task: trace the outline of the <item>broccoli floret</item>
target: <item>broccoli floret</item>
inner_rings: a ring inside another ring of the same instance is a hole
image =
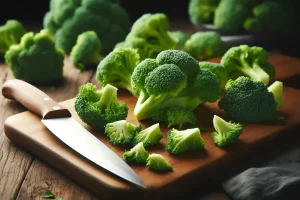
[[[221,89],[224,89],[226,83],[228,79],[227,76],[227,72],[225,68],[222,64],[216,63],[205,61],[200,61],[199,64],[201,69],[207,69],[216,75],[219,81]]]
[[[175,107],[176,106],[193,110],[202,103],[207,102],[214,102],[219,98],[221,94],[219,82],[216,75],[208,70],[201,70],[197,61],[190,55],[184,51],[176,50],[166,50],[159,53],[156,59],[147,59],[137,65],[133,72],[131,80],[133,89],[136,94],[138,94],[138,100],[134,109],[134,115],[140,120],[151,118],[154,113],[165,108]]]
[[[101,60],[97,68],[96,74],[96,78],[98,82],[102,87],[108,84],[110,84],[118,88],[122,88],[132,92],[131,79],[132,74],[134,69],[140,61],[139,55],[135,49],[129,48],[117,48],[106,56],[103,60]]]
[[[176,40],[171,34],[169,30],[169,21],[167,16],[163,13],[157,13],[153,14],[149,13],[146,13],[136,20],[132,26],[130,33],[126,37],[124,43],[121,45],[124,47],[128,47],[137,49],[142,61],[146,58],[155,58],[159,52],[169,49],[174,49],[176,46]]]
[[[202,137],[201,136],[200,129],[196,128],[187,129],[183,130],[178,130],[174,128],[173,129],[168,131],[167,136],[167,140],[166,149],[169,153],[174,154],[180,154],[186,152],[196,151],[200,151],[204,150],[204,141]]]
[[[197,32],[191,35],[189,39],[185,42],[184,46],[184,50],[198,60],[205,60],[222,56],[226,51],[226,47],[224,42],[223,42],[219,33],[214,31],[200,31],[202,32]]]
[[[102,44],[102,52],[104,55],[110,53],[117,42],[123,41],[130,30],[131,24],[128,13],[126,11],[117,1],[97,0],[50,0],[50,10],[44,15],[43,24],[44,28],[48,28],[55,37],[56,45],[58,48],[62,48],[68,55],[70,53],[72,48],[76,43],[78,35],[86,31],[95,31]]]
[[[29,32],[23,35],[19,44],[11,45],[9,49],[5,52],[5,60],[6,64],[10,67],[15,78],[21,79],[27,82],[34,84],[49,84],[59,80],[63,77],[64,55],[63,50],[56,48],[54,40],[49,30],[47,29],[43,29],[38,33],[34,34],[33,32]]]
[[[109,138],[112,145],[117,146],[117,145],[124,146],[133,145],[133,141],[137,133],[139,133],[142,129],[142,128],[141,124],[136,124],[138,125],[125,121],[127,120],[117,120],[119,121],[114,121],[106,124],[105,129],[105,136],[106,134]]]
[[[176,47],[179,48],[183,47],[185,43],[189,38],[184,32],[178,30],[176,31],[172,31],[170,32],[172,36],[176,39],[177,43]]]
[[[150,170],[157,172],[169,172],[173,171],[173,168],[166,158],[164,157],[160,154],[153,153],[147,158],[146,165]]]
[[[212,138],[215,144],[220,147],[223,147],[231,143],[233,143],[237,141],[243,130],[243,126],[239,123],[235,123],[230,121],[228,122],[216,115],[214,115],[213,121],[213,125],[216,131],[212,132]]]
[[[17,20],[11,19],[9,20],[7,20],[6,23],[0,26],[0,54],[4,55],[7,50],[8,50],[10,46],[15,44],[19,44],[20,41],[23,35],[27,32],[22,23]]]
[[[208,23],[210,24],[213,23],[214,14],[217,7],[218,7],[219,3],[222,0],[190,0],[188,6],[188,14],[190,19],[192,23],[196,25]]]
[[[152,125],[145,129],[141,131],[135,136],[133,144],[135,145],[141,142],[143,143],[145,148],[147,148],[151,146],[157,145],[163,137],[163,135],[160,129],[159,123],[155,123],[157,124]]]
[[[225,67],[227,72],[228,78],[232,79],[236,79],[240,76],[246,76],[256,81],[261,81],[266,85],[270,83],[274,79],[275,75],[275,71],[274,67],[268,60],[268,52],[261,47],[255,46],[242,45],[236,46],[231,48],[226,52],[222,58],[220,63]]]
[[[268,88],[268,91],[273,93],[275,101],[276,101],[276,110],[279,110],[283,105],[283,82],[279,81],[275,81],[275,82],[271,84]]]
[[[271,119],[275,113],[276,109],[276,102],[272,93],[273,92],[269,92],[267,86],[263,82],[259,81],[255,81],[247,77],[242,76],[234,80],[230,79],[227,83],[225,87],[224,95],[218,103],[219,108],[224,110],[225,112],[231,120],[236,121],[254,123],[262,122]]]
[[[87,67],[98,65],[100,61],[102,58],[101,52],[102,48],[101,46],[101,42],[98,38],[97,34],[93,31],[88,31],[81,33],[78,37],[75,45],[74,45],[70,54],[70,58],[71,62],[73,65],[81,70],[83,70]]]
[[[90,126],[96,129],[103,129],[107,123],[126,119],[128,113],[128,109],[127,105],[119,102],[117,98],[117,88],[109,84],[102,88],[102,90],[98,92],[96,86],[91,83],[86,83],[80,87],[79,92],[76,97],[74,106],[77,113],[81,120]]]
[[[146,161],[149,155],[148,151],[145,148],[143,144],[143,142],[138,142],[134,147],[129,150],[131,151],[125,151],[124,155],[123,153],[123,158],[126,162],[130,164],[145,165],[146,163]]]

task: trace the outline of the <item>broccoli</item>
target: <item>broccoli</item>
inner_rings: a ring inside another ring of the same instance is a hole
[[[201,70],[197,61],[189,54],[183,51],[172,49],[174,50],[166,50],[159,53],[156,59],[146,59],[137,65],[132,74],[131,83],[134,92],[139,97],[134,109],[134,114],[138,120],[149,119],[156,112],[165,108],[176,106],[193,110],[199,105],[205,102],[214,102],[219,98],[221,94],[219,82],[216,75],[208,70]]]
[[[77,113],[81,120],[90,126],[96,129],[103,129],[107,123],[126,119],[128,113],[128,109],[127,105],[119,102],[117,98],[117,88],[109,84],[102,88],[102,90],[98,92],[96,86],[91,83],[86,83],[80,87],[79,92],[76,96],[74,106]]]
[[[185,152],[194,151],[200,151],[204,150],[204,141],[202,137],[201,136],[200,129],[198,128],[193,128],[182,130],[178,130],[174,128],[173,129],[168,131],[167,136],[167,140],[166,149],[169,153],[177,155]]]
[[[124,43],[121,45],[124,47],[128,47],[137,49],[142,61],[146,58],[155,58],[159,52],[169,49],[174,49],[177,43],[176,39],[172,36],[169,30],[169,23],[167,15],[163,13],[156,13],[154,14],[146,13],[136,20],[132,26],[130,33],[126,37]]]
[[[141,131],[135,136],[133,143],[135,145],[141,142],[143,142],[145,148],[147,148],[154,145],[158,144],[163,137],[163,135],[160,129],[159,123],[156,123]]]
[[[127,120],[117,120],[119,121],[115,121],[107,123],[105,127],[105,135],[107,135],[109,137],[110,141],[111,144],[115,146],[119,145],[122,146],[126,146],[133,145],[133,141],[137,133],[139,133],[142,129],[142,128],[141,124],[136,124],[138,125],[125,121]]]
[[[274,67],[268,60],[268,52],[261,47],[255,46],[241,45],[239,46],[231,47],[223,56],[220,63],[225,67],[227,72],[228,78],[232,79],[236,79],[240,76],[245,76],[249,77],[254,80],[258,81],[262,81],[266,85],[270,83],[274,79],[275,75],[275,71]]]
[[[216,63],[205,61],[200,61],[199,64],[201,69],[207,69],[216,75],[219,81],[221,89],[224,89],[226,83],[228,79],[227,76],[227,72],[225,68],[222,64]]]
[[[7,20],[6,23],[0,26],[0,54],[3,55],[4,55],[7,50],[8,50],[10,46],[15,44],[19,44],[20,41],[23,35],[27,32],[22,23],[17,20],[11,19],[9,20]]]
[[[209,24],[213,23],[213,22],[215,11],[219,4],[221,0],[190,0],[188,6],[188,12],[189,18],[192,23],[196,25],[203,24]]]
[[[215,144],[220,147],[223,147],[231,143],[233,143],[237,141],[243,130],[243,126],[239,123],[235,123],[230,121],[228,122],[216,115],[214,115],[213,121],[213,125],[216,131],[212,132],[212,138]]]
[[[176,31],[172,31],[170,32],[173,37],[176,38],[177,43],[176,47],[179,48],[183,47],[185,43],[189,38],[184,32],[178,30]]]
[[[59,80],[63,77],[64,55],[63,50],[55,47],[55,43],[53,37],[48,29],[43,29],[38,33],[28,32],[22,36],[20,44],[11,45],[9,49],[6,52],[4,56],[6,64],[10,67],[15,78],[20,79],[33,84],[49,84]]]
[[[76,42],[78,35],[86,31],[95,31],[102,44],[102,53],[105,54],[110,53],[117,42],[123,41],[130,30],[131,24],[128,13],[126,11],[117,1],[101,0],[50,0],[50,10],[44,15],[43,22],[44,28],[48,28],[54,36],[58,48],[62,48],[68,55],[71,51]]]
[[[275,113],[277,104],[272,93],[273,92],[269,92],[267,86],[263,82],[259,81],[254,81],[248,77],[242,76],[234,80],[230,79],[226,84],[225,88],[224,95],[218,103],[219,108],[225,111],[225,112],[231,120],[236,121],[244,122],[255,123],[266,121],[271,119]]]
[[[98,82],[101,86],[106,86],[104,85],[110,84],[116,87],[126,89],[131,92],[132,92],[131,81],[131,76],[135,67],[137,66],[140,61],[140,59],[139,55],[135,49],[129,48],[117,48],[106,56],[103,60],[101,60],[97,68],[96,74],[96,78]]]
[[[98,38],[97,34],[93,31],[87,31],[78,35],[77,41],[75,45],[73,47],[71,51],[70,56],[71,63],[82,71],[87,67],[98,65],[98,64],[102,58],[101,51],[102,47],[101,46],[101,42]]]
[[[160,154],[155,153],[151,153],[153,154],[149,155],[146,161],[146,166],[151,170],[157,172],[169,172],[173,171],[173,167],[171,165],[167,160],[167,159]]]
[[[269,86],[268,87],[268,91],[273,93],[275,101],[276,101],[276,110],[279,110],[283,105],[283,82],[280,81],[276,81],[274,82]]]
[[[143,144],[143,142],[138,142],[134,147],[129,150],[131,151],[125,151],[125,153],[123,155],[123,161],[124,159],[127,163],[132,164],[145,165],[146,163],[146,161],[149,155],[148,151],[145,148]]]
[[[184,46],[184,50],[188,53],[192,55],[195,59],[200,60],[205,60],[222,56],[226,51],[226,47],[224,42],[223,42],[219,33],[214,31],[201,31],[193,34],[190,37],[185,43]]]

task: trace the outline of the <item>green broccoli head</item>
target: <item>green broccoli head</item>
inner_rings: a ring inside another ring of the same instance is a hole
[[[229,79],[235,79],[240,76],[245,76],[249,77],[254,80],[258,81],[262,81],[266,85],[270,83],[274,79],[275,75],[275,71],[274,67],[268,60],[268,52],[261,47],[256,46],[240,45],[241,46],[236,46],[229,49],[224,55],[221,60],[221,64],[225,66]]]
[[[149,155],[146,161],[146,166],[151,170],[157,172],[169,172],[173,171],[173,168],[166,158],[164,157],[160,154],[152,153],[153,154]]]
[[[213,22],[215,11],[219,4],[221,0],[190,0],[188,6],[188,14],[190,19],[192,23],[196,25],[208,23],[209,24],[213,23]]]
[[[181,154],[187,152],[196,151],[200,151],[204,150],[204,141],[198,128],[194,128],[182,130],[178,130],[174,128],[173,129],[168,131],[167,136],[167,140],[166,149],[169,153],[177,155],[177,154]]]
[[[101,60],[97,68],[96,75],[97,80],[100,85],[103,86],[110,84],[116,87],[126,89],[131,92],[133,91],[131,84],[131,78],[133,71],[140,61],[139,55],[135,49],[131,48],[117,48],[106,56],[103,60]]]
[[[183,32],[179,30],[175,31],[171,31],[170,34],[175,38],[177,42],[176,47],[179,48],[183,47],[185,43],[189,38],[189,36],[188,36]]]
[[[219,33],[214,31],[200,31],[202,32],[197,32],[191,35],[189,39],[185,42],[184,46],[184,50],[198,60],[205,60],[222,56],[226,52],[226,48],[225,44],[221,39],[221,37]]]
[[[236,121],[252,123],[256,123],[266,121],[271,119],[275,113],[277,104],[272,93],[273,92],[269,92],[267,86],[263,82],[259,81],[255,81],[247,77],[242,76],[234,80],[230,79],[225,86],[225,90],[224,95],[221,99],[218,104],[219,108],[224,110],[225,112],[231,120]]]
[[[136,145],[141,142],[143,143],[145,148],[159,144],[160,140],[162,139],[163,135],[160,129],[159,123],[156,123],[141,131],[136,135],[134,139],[133,144]]]
[[[78,37],[76,43],[73,47],[70,54],[70,59],[72,64],[76,67],[82,70],[86,69],[86,67],[94,66],[98,64],[102,58],[101,52],[102,50],[101,42],[98,38],[97,34],[93,31],[87,31],[78,35]]]
[[[269,87],[268,85],[268,90],[270,93],[271,91],[274,96],[274,98],[276,102],[276,110],[278,110],[282,108],[284,102],[283,99],[283,82],[279,81],[277,81],[273,82]]]
[[[11,19],[12,20],[7,20],[6,23],[0,26],[0,54],[2,54],[4,55],[11,45],[18,44],[20,41],[23,35],[27,32],[22,23],[17,20]]]
[[[103,87],[101,91],[97,91],[97,89],[95,85],[91,83],[86,83],[80,87],[79,92],[76,97],[74,106],[77,113],[81,120],[90,126],[96,129],[103,129],[107,123],[113,122],[119,120],[125,120],[128,114],[128,109],[127,105],[119,102],[117,98],[117,88],[109,84]]]
[[[123,160],[130,164],[145,165],[148,157],[149,155],[148,151],[145,148],[143,144],[143,142],[139,142],[132,148],[128,151],[125,151],[124,155],[123,153]]]
[[[43,21],[43,26],[50,29],[51,33],[55,35],[55,39],[57,47],[62,48],[66,53],[70,53],[77,40],[78,35],[86,31],[95,31],[102,44],[102,50],[103,54],[109,53],[118,42],[123,41],[130,30],[131,24],[128,13],[126,11],[120,4],[115,1],[103,0],[50,0],[50,10],[45,15]]]
[[[214,115],[213,121],[213,125],[216,131],[212,132],[212,138],[215,144],[220,147],[223,147],[229,144],[236,142],[241,134],[243,130],[243,126],[239,123],[235,123],[230,121],[228,122],[216,115]]]
[[[136,20],[132,26],[130,33],[127,35],[125,40],[122,46],[129,47],[137,49],[142,61],[146,58],[155,58],[159,52],[169,49],[174,49],[177,43],[176,39],[173,37],[169,31],[169,23],[167,15],[163,13],[157,13],[153,14],[147,13],[142,15],[139,19]]]
[[[129,146],[133,145],[133,141],[137,133],[139,133],[142,129],[142,128],[141,124],[138,124],[138,125],[128,122],[124,119],[125,120],[119,120],[110,122],[105,125],[105,136],[106,134],[109,138],[110,143],[115,146],[119,145],[122,146]]]
[[[228,79],[227,74],[227,72],[225,68],[222,64],[216,63],[205,61],[198,62],[201,69],[207,69],[216,75],[219,81],[221,89],[223,89],[224,88],[226,83]]]
[[[33,32],[29,32],[23,35],[19,44],[12,45],[5,54],[5,60],[6,64],[10,67],[15,78],[21,79],[27,82],[34,84],[49,84],[55,82],[63,77],[64,55],[63,50],[56,48],[54,40],[49,30],[47,29],[43,29],[38,33],[34,34]]]

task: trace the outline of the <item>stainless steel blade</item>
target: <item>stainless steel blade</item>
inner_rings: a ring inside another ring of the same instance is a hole
[[[42,123],[55,135],[66,144],[80,154],[96,164],[109,171],[125,179],[142,187],[146,187],[143,182],[137,174],[133,171],[131,167],[116,154],[92,134],[88,131],[80,124],[76,120],[71,117],[66,118],[50,119],[41,119]]]

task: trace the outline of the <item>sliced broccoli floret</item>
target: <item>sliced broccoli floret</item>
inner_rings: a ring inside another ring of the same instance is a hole
[[[204,141],[201,136],[200,131],[198,128],[194,128],[182,130],[178,130],[174,128],[173,129],[168,131],[167,135],[168,135],[166,147],[166,149],[169,153],[174,154],[180,154],[185,152],[194,151],[200,151],[204,150]]]
[[[146,166],[151,170],[157,172],[169,172],[173,171],[173,168],[166,158],[164,157],[160,154],[152,153],[147,159],[147,161]]]
[[[271,84],[268,88],[268,91],[272,92],[274,96],[276,103],[276,109],[279,110],[283,105],[283,82],[279,81],[275,81],[275,82]]]
[[[77,113],[81,120],[90,126],[96,129],[103,129],[107,123],[126,119],[128,113],[128,109],[127,105],[119,102],[117,98],[117,88],[109,84],[105,86],[102,90],[98,92],[96,86],[91,83],[86,84],[81,86],[78,93],[76,97],[74,106]]]
[[[208,24],[212,24],[214,16],[215,11],[217,7],[219,4],[220,0],[190,0],[188,6],[188,14],[190,19],[192,23],[196,25],[208,23]]]
[[[243,126],[239,123],[235,123],[230,121],[228,122],[216,115],[214,115],[213,121],[213,125],[216,131],[212,132],[212,137],[215,144],[220,147],[223,147],[231,143],[233,143],[237,141],[243,130]]]
[[[133,144],[135,145],[141,142],[143,143],[145,148],[147,148],[151,146],[157,145],[163,137],[163,135],[160,129],[159,123],[156,123],[141,131],[135,136]]]
[[[179,30],[175,31],[172,31],[170,32],[172,36],[176,39],[177,43],[176,47],[179,48],[183,47],[185,43],[189,38],[189,36],[188,36],[183,32]]]
[[[270,120],[273,116],[276,110],[276,102],[272,93],[273,92],[269,92],[267,86],[263,82],[259,81],[255,81],[247,77],[242,76],[234,80],[230,79],[227,83],[225,87],[224,95],[218,103],[220,109],[223,109],[230,119],[230,120],[244,122],[255,123]]]
[[[224,89],[226,83],[228,79],[227,74],[227,72],[225,68],[222,64],[216,63],[205,61],[200,61],[199,64],[201,69],[207,69],[216,75],[219,81],[221,89]]]
[[[124,155],[123,153],[123,158],[126,162],[130,164],[145,165],[146,163],[146,161],[149,155],[148,151],[145,148],[143,144],[143,142],[139,142],[132,148],[128,151],[125,151]]]

